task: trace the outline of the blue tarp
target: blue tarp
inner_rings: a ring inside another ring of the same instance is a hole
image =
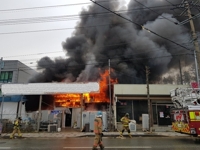
[[[20,101],[22,96],[20,95],[14,95],[12,96],[4,96],[4,102],[19,102]],[[1,103],[3,98],[1,95],[0,97],[0,101]],[[22,100],[25,101],[25,97],[24,96]]]

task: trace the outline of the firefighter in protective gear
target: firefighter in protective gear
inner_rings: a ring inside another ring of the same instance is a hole
[[[17,134],[18,132],[18,136],[21,137],[22,137],[21,130],[20,132],[21,120],[22,120],[21,117],[19,117],[14,121],[14,125],[12,135],[11,133],[10,138],[13,138],[16,132]]]
[[[102,135],[103,137],[102,128],[103,124],[102,119],[102,112],[100,111],[98,111],[95,119],[94,120],[94,131],[95,135],[93,149],[91,150],[98,150],[97,148],[98,144],[100,146],[100,150],[104,150],[104,146],[102,142]]]
[[[131,133],[130,135],[129,123],[131,122],[129,118],[129,114],[127,112],[124,117],[121,118],[121,121],[123,125],[123,128],[121,132],[120,131],[120,136],[123,137],[123,132],[126,130],[127,131],[130,138],[132,138]]]

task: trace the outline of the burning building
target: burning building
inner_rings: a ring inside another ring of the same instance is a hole
[[[186,66],[191,66],[194,62],[193,52],[188,49],[192,49],[192,44],[187,44],[190,39],[190,31],[189,26],[185,25],[181,26],[177,24],[185,19],[181,17],[176,17],[176,12],[169,9],[173,7],[170,3],[164,0],[140,0],[140,3],[132,0],[126,7],[120,0],[103,2],[96,0],[104,7],[116,12],[122,16],[133,21],[131,22],[126,20],[113,13],[112,13],[97,5],[92,3],[87,9],[83,9],[80,13],[80,19],[71,37],[69,37],[62,43],[63,49],[66,53],[67,59],[57,58],[53,60],[47,56],[38,60],[38,69],[43,70],[30,80],[30,82],[68,82],[66,83],[77,82],[100,81],[101,90],[99,94],[84,94],[85,103],[109,103],[108,88],[108,82],[101,83],[103,76],[108,76],[107,70],[111,67],[113,71],[111,72],[110,76],[113,81],[124,84],[142,84],[146,83],[146,79],[145,66],[149,66],[151,72],[149,76],[150,83],[160,83],[162,80],[162,76],[168,73],[170,69],[178,70],[180,59],[184,64]],[[51,96],[52,102],[47,101],[42,105],[45,109],[45,103],[52,104],[52,106],[55,101],[55,105],[67,107],[80,107],[80,95],[77,95],[73,94],[59,95],[55,95]],[[33,103],[38,103],[30,99],[27,101],[26,110],[33,110]],[[149,29],[157,34],[154,34],[142,29],[141,26]],[[173,3],[178,4],[183,0],[174,0]],[[199,25],[199,20],[197,19],[194,24]],[[200,32],[198,28],[196,32]],[[109,66],[108,60],[110,60],[110,64]]]
[[[72,108],[81,107],[81,99],[83,99],[83,103],[86,105],[90,103],[110,103],[109,94],[109,89],[108,91],[109,85],[108,80],[109,74],[109,73],[107,70],[105,73],[101,75],[101,80],[99,80],[100,88],[99,93],[84,93],[82,98],[81,95],[82,94],[68,94],[56,95],[52,96],[54,97],[55,106],[58,107],[67,107]],[[111,83],[112,84],[117,83],[117,80],[113,80],[112,78]]]

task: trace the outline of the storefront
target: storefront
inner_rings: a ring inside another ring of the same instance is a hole
[[[136,84],[132,85],[126,84],[115,84],[114,87],[114,106],[115,126],[117,126],[117,122],[120,122],[120,118],[124,116],[125,113],[129,113],[130,117],[130,119],[135,120],[137,124],[142,124],[142,114],[148,114],[148,109],[147,90],[146,85],[142,84]],[[170,92],[170,90],[174,89],[178,87],[188,87],[185,85],[163,85],[151,84],[149,87],[150,95],[150,99],[152,103],[152,109],[153,123],[160,126],[171,125],[170,112],[170,108],[174,106],[173,105],[171,101]]]

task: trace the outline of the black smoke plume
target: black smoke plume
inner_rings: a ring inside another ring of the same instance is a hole
[[[194,62],[193,52],[176,45],[169,41],[145,30],[135,24],[128,21],[116,15],[93,3],[87,9],[83,9],[80,13],[80,19],[71,37],[68,37],[62,44],[63,48],[66,53],[67,59],[58,58],[54,60],[48,57],[41,58],[41,59],[38,63],[38,69],[43,71],[30,80],[30,82],[59,82],[63,81],[68,82],[96,81],[100,78],[99,74],[108,68],[108,61],[110,58],[110,65],[113,70],[112,76],[118,79],[118,82],[124,84],[142,84],[146,83],[146,79],[145,66],[150,67],[150,76],[149,78],[151,83],[158,83],[161,79],[162,75],[166,74],[171,68],[178,69],[178,65],[179,59],[184,59],[186,67]],[[109,1],[102,2],[97,0],[95,1],[109,9],[129,19],[138,24],[142,25],[160,35],[184,46],[188,47],[188,49],[193,49],[192,44],[188,44],[191,39],[190,32],[190,25],[181,25],[174,24],[188,18],[178,17],[178,16],[182,11],[182,9],[171,10],[172,6],[171,3],[178,4],[183,0],[174,0],[169,3],[169,1],[161,0],[137,0],[141,3],[131,0],[127,7],[125,6],[121,0]],[[195,25],[199,25],[199,19],[195,20]],[[153,9],[153,11],[147,8]]]

